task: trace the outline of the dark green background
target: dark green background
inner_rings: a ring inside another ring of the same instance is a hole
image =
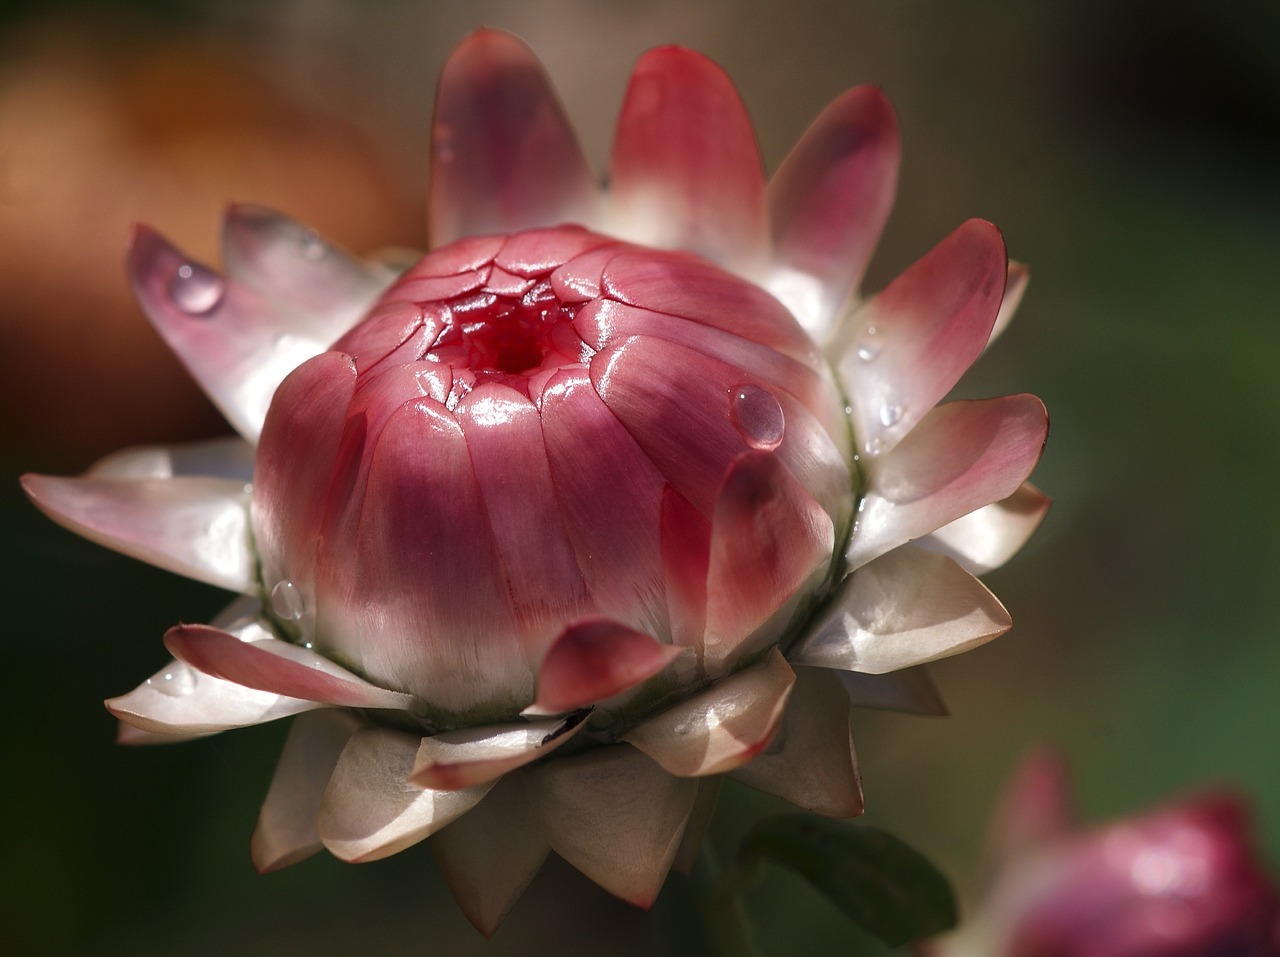
[[[1254,799],[1263,853],[1280,861],[1280,626],[1279,392],[1275,372],[1280,339],[1280,9],[1273,1],[1216,2],[730,3],[514,2],[345,4],[96,4],[98,13],[225,41],[296,91],[358,106],[360,122],[383,128],[425,190],[425,143],[434,76],[448,50],[469,27],[483,23],[520,32],[545,59],[599,169],[631,61],[648,46],[675,40],[710,53],[739,83],[771,168],[827,100],[854,83],[879,82],[899,109],[905,156],[897,207],[868,283],[874,290],[970,215],[1000,224],[1013,256],[1032,264],[1032,282],[1017,322],[961,387],[966,396],[1030,390],[1044,398],[1053,419],[1048,450],[1034,480],[1057,499],[1045,526],[1018,560],[987,578],[1016,619],[1010,635],[934,670],[954,714],[943,720],[865,713],[858,727],[868,816],[928,853],[963,887],[972,874],[986,811],[1023,751],[1038,743],[1059,746],[1072,761],[1085,814],[1099,820],[1211,784],[1242,788]],[[93,452],[16,440],[4,448],[4,735],[0,816],[0,951],[29,954],[541,953],[649,954],[679,935],[681,880],[670,883],[653,918],[612,901],[562,865],[550,866],[487,946],[453,909],[425,846],[378,864],[349,867],[321,857],[276,875],[254,876],[247,839],[285,729],[274,725],[173,748],[119,749],[100,699],[129,690],[166,660],[159,637],[173,622],[207,620],[225,596],[100,550],[51,525],[23,501],[12,478],[21,470],[79,471]],[[748,898],[767,953],[850,954],[856,934],[790,876],[774,874]],[[722,850],[773,802],[729,787],[713,831]],[[34,4],[10,5],[0,22],[4,40],[21,35]]]

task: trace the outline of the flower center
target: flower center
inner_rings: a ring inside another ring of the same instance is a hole
[[[561,302],[547,289],[536,288],[523,296],[517,297],[485,292],[448,303],[452,318],[424,358],[447,363],[455,369],[468,369],[480,379],[504,379],[509,376],[528,375],[546,366],[583,361],[585,346],[572,326],[577,310],[572,306]]]

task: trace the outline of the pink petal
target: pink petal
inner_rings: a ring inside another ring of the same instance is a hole
[[[228,276],[270,300],[287,304],[319,322],[311,331],[314,338],[334,341],[368,309],[394,277],[388,270],[369,268],[322,239],[316,232],[272,210],[260,206],[237,204],[227,207],[222,228],[222,254]]]
[[[874,675],[840,670],[834,673],[841,683],[854,707],[884,710],[931,716],[946,716],[948,711],[925,666],[917,666],[882,675]]]
[[[627,339],[592,357],[590,370],[597,392],[676,491],[705,515],[711,515],[718,487],[730,463],[741,452],[770,447],[808,490],[834,515],[849,508],[850,495],[846,465],[822,425],[797,401],[772,385],[698,351],[660,339],[639,336]],[[745,387],[776,404],[770,435],[762,435],[752,424],[735,418],[736,395]]]
[[[1023,758],[1013,778],[1006,786],[990,822],[985,851],[987,862],[993,868],[1039,846],[1068,835],[1074,829],[1077,816],[1071,796],[1066,764],[1060,755],[1047,751],[1032,751]]]
[[[426,838],[474,807],[492,787],[492,782],[467,789],[446,791],[416,788],[408,782],[420,740],[420,736],[382,727],[365,727],[352,736],[341,753],[325,791],[318,814],[318,830],[325,847],[339,859],[350,862],[372,861],[390,856]]]
[[[557,502],[538,412],[529,399],[507,386],[489,384],[473,390],[458,404],[457,413],[503,567],[518,625],[526,639],[526,654],[539,661],[564,622],[589,611],[588,597]]]
[[[320,703],[253,689],[198,672],[186,664],[173,661],[131,692],[105,701],[106,708],[129,727],[165,736],[197,736],[264,723],[325,706]]]
[[[555,496],[574,555],[594,607],[600,614],[655,635],[667,631],[659,537],[659,516],[665,480],[632,437],[601,400],[584,370],[561,370],[550,379],[540,398],[541,427]]]
[[[825,364],[810,365],[796,360],[758,342],[716,327],[608,300],[597,300],[582,308],[573,323],[584,342],[598,351],[631,336],[653,337],[684,346],[722,361],[758,379],[771,383],[790,394],[824,424],[833,441],[844,442],[849,425],[843,411],[844,401],[839,396]]]
[[[431,276],[443,276],[456,275],[476,270],[491,263],[508,238],[505,234],[481,236],[468,236],[437,247],[428,252],[412,266],[412,271]]]
[[[621,244],[606,244],[574,258],[555,269],[550,275],[553,291],[564,302],[584,302],[600,297],[603,272],[609,261],[626,247]]]
[[[332,491],[333,470],[348,411],[355,393],[356,367],[350,356],[330,351],[313,358],[289,375],[279,387],[276,400],[268,411],[254,477],[253,518],[262,577],[269,591],[281,582],[291,582],[303,600],[308,625],[314,622],[314,582],[315,540]]]
[[[900,153],[898,126],[890,105],[879,88],[863,86],[846,92],[829,105],[809,128],[770,180],[768,191],[774,247],[775,271],[767,285],[787,305],[816,340],[826,339],[845,302],[856,289],[888,217],[895,194]]]
[[[228,632],[205,625],[178,625],[165,634],[165,645],[178,659],[206,674],[252,688],[335,706],[380,709],[411,709],[415,703],[412,696],[373,685],[304,647],[270,638],[246,643]]]
[[[604,618],[576,623],[566,628],[551,647],[539,670],[538,691],[534,704],[535,710],[549,714],[564,713],[593,704],[630,689],[657,674],[681,654],[682,649],[661,643],[649,635]]]
[[[863,451],[870,455],[883,454],[899,442],[955,384],[981,352],[990,335],[1003,294],[1007,265],[1004,243],[996,227],[979,220],[969,220],[847,319],[839,344],[838,370],[851,404],[854,431]]]
[[[868,486],[845,558],[854,569],[903,543],[921,537],[981,507],[1011,496],[1028,476],[1042,453],[1048,425],[1047,414],[1040,400],[1027,394],[985,400],[948,403],[933,410],[894,452],[867,462]]]
[[[246,484],[252,480],[255,456],[253,447],[238,437],[227,437],[172,446],[138,446],[111,453],[93,464],[85,475],[106,479],[164,479],[178,477],[202,476],[235,480]]]
[[[447,711],[486,710],[509,714],[513,701],[528,703],[533,694],[533,664],[512,650],[515,617],[463,432],[453,415],[438,403],[424,397],[399,406],[361,455],[368,473],[355,479],[342,522],[324,532],[320,563],[318,625],[336,654],[375,680],[401,687]]]
[[[708,597],[705,646],[708,657],[723,658],[741,647],[745,639],[785,608],[811,576],[823,574],[833,558],[834,527],[829,516],[772,453],[747,452],[735,459],[720,488],[712,521],[707,591]],[[785,626],[788,612],[778,624]],[[776,632],[765,637],[776,640]]]
[[[326,710],[300,717],[292,725],[256,823],[251,840],[251,857],[259,873],[274,871],[297,863],[322,849],[317,820],[324,793],[342,752],[352,735],[364,725],[352,712]]]
[[[529,791],[539,805],[543,827],[553,850],[605,890],[642,908],[651,906],[668,873],[698,791],[697,781],[674,778],[635,749],[617,745],[595,748],[580,755],[553,760],[538,766],[530,776]]]
[[[240,434],[255,443],[274,390],[290,371],[324,350],[360,313],[345,306],[324,313],[280,306],[240,283],[226,280],[173,247],[151,229],[138,226],[128,257],[129,273],[136,296],[153,325]]]
[[[674,644],[701,649],[706,628],[707,590],[707,575],[710,558],[710,523],[682,496],[668,485],[663,492],[661,519],[661,545],[672,639]]]
[[[666,253],[628,248],[608,258],[601,275],[601,290],[606,297],[644,309],[668,314],[723,330],[766,346],[816,368],[825,362],[812,341],[784,306],[764,290],[703,261],[681,253]]]
[[[21,479],[24,490],[38,508],[57,523],[97,543],[169,571],[233,591],[253,592],[255,561],[250,542],[248,486],[242,481],[203,477],[155,478],[118,478],[87,475],[76,479],[28,474]]]
[[[449,889],[467,919],[486,937],[490,937],[541,867],[550,850],[537,809],[529,793],[524,776],[514,775],[503,779],[470,811],[431,837],[430,844]]]
[[[1024,263],[1009,261],[1008,272],[1005,290],[1001,305],[987,343],[988,347],[1007,327],[1014,317],[1025,293],[1029,280],[1029,269]]]
[[[862,813],[863,805],[860,776],[852,742],[849,701],[837,675],[803,667],[796,672],[796,685],[780,727],[771,744],[755,759],[730,773],[735,780],[779,797],[805,810],[836,818],[850,818]]]
[[[775,645],[764,661],[720,680],[702,693],[672,706],[628,732],[622,739],[649,756],[671,774],[681,777],[698,777],[726,772],[743,765],[765,750],[778,726],[795,681],[795,675]]]
[[[585,724],[580,716],[493,726],[482,726],[447,732],[422,738],[409,780],[414,786],[443,790],[459,790],[492,781],[515,769],[547,755],[574,736]]]
[[[464,236],[492,232],[506,232],[567,222],[591,223],[597,199],[595,185],[580,149],[539,61],[521,41],[508,34],[486,29],[473,32],[456,48],[445,65],[438,86],[433,128],[429,209],[432,246],[442,246]]]
[[[728,263],[749,267],[762,259],[767,234],[763,168],[750,119],[732,83],[719,67],[702,55],[672,45],[650,51],[636,63],[620,114],[610,161],[610,221],[625,238],[648,245],[689,250]]]
[[[978,509],[937,529],[916,543],[920,547],[946,554],[971,573],[979,575],[1003,565],[1025,544],[1047,513],[1052,500],[1029,483],[1024,483],[1013,495]]]
[[[508,237],[494,262],[504,270],[522,277],[542,276],[592,249],[610,243],[604,237],[588,232],[580,226],[560,226],[556,228],[531,230]]]
[[[831,606],[790,656],[798,664],[880,674],[916,665],[964,651],[1008,631],[1012,621],[999,601],[975,578],[945,556],[903,546],[862,567],[846,579]]]

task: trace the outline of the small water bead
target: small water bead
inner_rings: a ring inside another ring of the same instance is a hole
[[[886,428],[890,428],[901,421],[904,411],[903,407],[899,404],[891,400],[887,399],[881,404],[879,412],[879,422]]]
[[[184,263],[178,267],[170,281],[168,289],[170,298],[178,308],[189,315],[197,316],[207,314],[219,304],[225,292],[225,283],[220,276],[198,263]]]
[[[875,361],[881,353],[883,345],[878,339],[879,331],[875,325],[868,325],[864,331],[863,337],[856,349],[856,354],[861,361],[868,363]]]
[[[880,454],[884,448],[884,440],[878,437],[874,437],[864,442],[864,450],[867,455],[873,457]]]
[[[302,234],[301,245],[301,250],[303,258],[309,261],[317,261],[325,257],[328,247],[316,230],[308,229]]]
[[[270,599],[272,610],[276,616],[285,621],[296,621],[302,619],[304,612],[304,602],[301,592],[294,583],[288,580],[280,580],[273,588],[270,595]]]
[[[785,431],[785,418],[782,408],[777,399],[771,392],[758,386],[748,384],[735,387],[730,390],[730,417],[736,429],[752,448],[768,451],[775,449],[781,444]]]
[[[184,697],[194,692],[197,681],[197,676],[194,670],[186,665],[175,662],[172,667],[147,679],[146,684],[155,690],[170,697]]]

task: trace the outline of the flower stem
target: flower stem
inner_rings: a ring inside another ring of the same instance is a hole
[[[707,952],[715,957],[764,957],[757,945],[748,915],[740,894],[744,884],[736,873],[725,874],[710,840],[706,840],[703,845],[691,874],[697,915]]]

